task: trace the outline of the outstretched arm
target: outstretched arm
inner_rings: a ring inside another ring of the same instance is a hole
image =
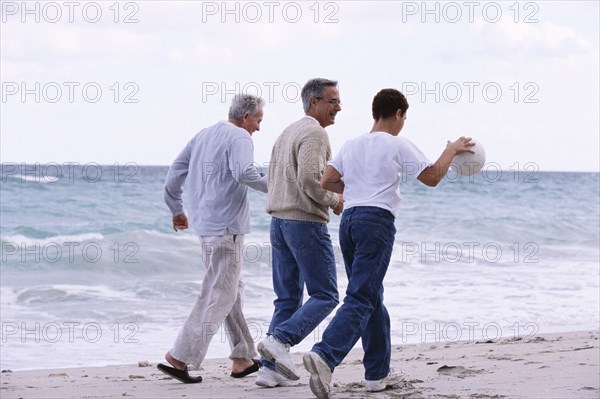
[[[454,157],[455,156],[462,153],[467,152],[473,153],[473,151],[468,148],[475,144],[470,142],[471,138],[460,137],[460,138],[453,142],[448,141],[447,146],[438,159],[433,165],[429,166],[422,171],[417,178],[420,181],[427,186],[434,187],[444,178]]]

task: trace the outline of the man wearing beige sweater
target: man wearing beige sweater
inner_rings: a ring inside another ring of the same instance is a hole
[[[324,128],[334,123],[336,115],[341,109],[337,81],[317,78],[307,82],[301,92],[305,116],[285,129],[273,147],[269,169],[267,211],[272,217],[270,232],[272,251],[273,285],[276,296],[274,313],[269,328],[267,337],[258,344],[258,350],[264,358],[255,384],[266,387],[285,386],[292,380],[298,380],[299,376],[289,354],[289,348],[299,343],[309,334],[331,313],[338,303],[337,279],[334,253],[327,227],[330,207],[335,214],[340,214],[343,207],[342,196],[320,188],[320,181],[322,172],[331,158],[331,149],[328,136]],[[303,293],[305,284],[310,297],[303,305]]]

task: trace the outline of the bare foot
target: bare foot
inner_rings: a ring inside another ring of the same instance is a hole
[[[234,373],[238,373],[243,371],[254,364],[253,360],[252,359],[240,358],[232,358],[232,372]]]
[[[171,355],[168,351],[165,355],[165,357],[166,361],[172,365],[175,368],[179,370],[184,370],[187,366],[187,364],[178,360],[171,356]]]

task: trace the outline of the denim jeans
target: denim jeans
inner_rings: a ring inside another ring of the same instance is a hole
[[[333,310],[339,302],[335,258],[331,241],[326,224],[322,223],[282,219],[272,217],[270,235],[272,251],[273,285],[276,296],[274,303],[275,308],[268,333],[280,342],[292,346],[297,345],[321,323]],[[303,304],[304,285],[310,298]],[[272,369],[272,364],[263,360],[263,364]]]
[[[330,367],[332,371],[340,364],[361,337],[364,353],[365,380],[380,380],[388,375],[391,355],[390,321],[388,313],[383,303],[383,282],[391,257],[396,230],[394,223],[395,218],[391,212],[377,207],[353,207],[344,211],[340,226],[340,242],[348,279],[348,287],[344,301],[324,332],[322,341],[313,346],[312,351],[320,355]]]

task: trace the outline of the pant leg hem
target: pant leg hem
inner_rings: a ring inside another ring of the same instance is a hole
[[[335,367],[336,366],[333,366],[331,361],[329,359],[324,353],[318,349],[313,348],[311,351],[319,355],[321,358],[327,365],[330,369],[333,374]]]

